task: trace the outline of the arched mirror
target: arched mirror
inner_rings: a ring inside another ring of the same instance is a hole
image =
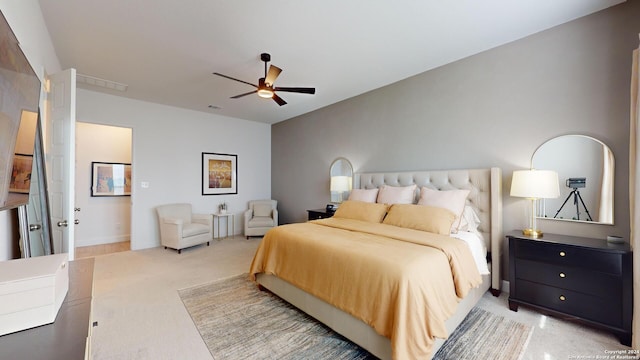
[[[538,217],[549,219],[590,222],[608,224],[613,224],[614,178],[614,157],[612,152],[606,144],[592,137],[581,135],[564,135],[549,140],[544,143],[533,153],[531,166],[535,169],[552,170],[557,171],[560,184],[560,197],[553,199],[544,199],[539,202]]]
[[[348,198],[349,193],[352,189],[353,183],[353,168],[350,162],[345,158],[340,157],[333,161],[330,168],[330,201],[334,203],[340,203]]]

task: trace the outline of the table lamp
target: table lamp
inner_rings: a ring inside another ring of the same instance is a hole
[[[543,236],[542,230],[537,229],[536,222],[536,200],[543,198],[556,198],[560,195],[559,190],[558,174],[554,171],[548,170],[538,170],[533,169],[529,170],[518,170],[513,172],[510,195],[516,197],[523,197],[531,200],[531,216],[529,228],[523,230],[523,234],[535,238]]]
[[[351,190],[351,182],[352,178],[347,176],[332,176],[330,182],[330,192],[337,192],[339,196],[339,202],[341,203],[343,199],[343,193]]]

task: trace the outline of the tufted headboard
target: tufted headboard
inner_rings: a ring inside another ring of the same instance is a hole
[[[500,290],[500,260],[503,241],[502,218],[502,177],[500,168],[444,170],[428,171],[369,173],[360,173],[355,175],[359,180],[359,188],[364,189],[376,188],[386,184],[390,186],[405,186],[416,184],[417,188],[414,203],[419,199],[419,189],[424,186],[436,190],[445,190],[466,189],[471,191],[466,201],[476,212],[481,220],[479,229],[491,254],[492,289]]]

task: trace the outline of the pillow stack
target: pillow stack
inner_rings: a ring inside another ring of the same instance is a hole
[[[372,222],[381,222],[392,225],[443,234],[457,233],[459,231],[465,231],[476,232],[480,221],[476,213],[471,207],[466,205],[466,200],[471,190],[435,190],[421,186],[419,199],[417,205],[413,205],[417,184],[407,186],[392,186],[384,185],[379,188],[371,189],[353,189],[347,201],[343,202],[336,212],[335,217],[348,218]]]

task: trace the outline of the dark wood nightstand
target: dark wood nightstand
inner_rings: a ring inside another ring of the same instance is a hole
[[[526,305],[548,314],[581,322],[614,332],[624,345],[631,346],[632,303],[633,299],[632,263],[632,253],[629,244],[612,244],[602,239],[546,234],[541,238],[535,239],[524,235],[520,232],[513,232],[507,235],[509,242],[509,277],[510,285],[509,308],[513,311],[517,311],[519,305]]]
[[[307,210],[308,214],[308,220],[314,220],[328,218],[332,217],[334,215],[335,211],[326,211],[326,209],[322,208],[323,209],[319,209]]]

